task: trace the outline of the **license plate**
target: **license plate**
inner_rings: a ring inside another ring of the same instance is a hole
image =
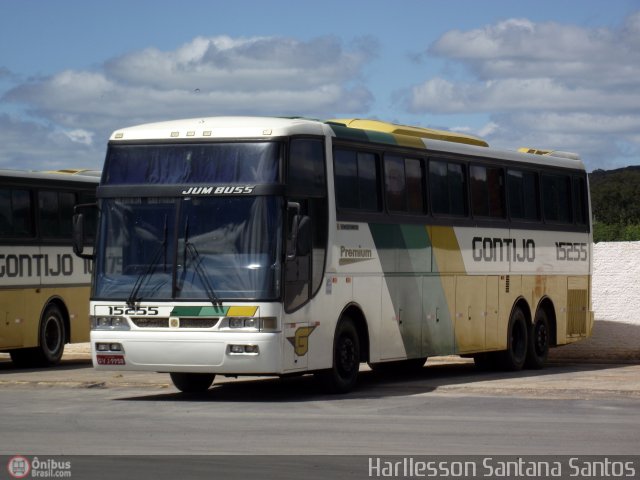
[[[100,365],[110,366],[117,365],[125,365],[125,360],[123,355],[97,355],[97,364]]]

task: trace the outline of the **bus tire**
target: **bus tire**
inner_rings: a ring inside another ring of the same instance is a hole
[[[202,393],[207,391],[213,383],[215,378],[215,374],[203,373],[193,373],[173,372],[169,374],[175,387],[183,393]]]
[[[506,370],[513,371],[517,371],[522,369],[525,363],[527,357],[528,343],[528,330],[527,321],[524,312],[520,306],[515,306],[511,314],[509,322],[507,342],[507,350],[502,353],[502,367]]]
[[[550,329],[546,311],[540,307],[536,313],[533,324],[530,329],[526,361],[525,366],[532,369],[540,369],[544,367],[548,356],[550,343]]]
[[[39,345],[37,349],[37,362],[43,366],[51,366],[59,363],[64,352],[66,335],[65,321],[64,316],[57,305],[50,303],[45,309],[40,322],[39,337]]]
[[[360,345],[358,333],[354,323],[350,318],[346,317],[339,322],[335,332],[333,348],[333,367],[329,370],[319,372],[317,376],[325,390],[331,393],[346,393],[352,390],[357,383],[360,360]]]

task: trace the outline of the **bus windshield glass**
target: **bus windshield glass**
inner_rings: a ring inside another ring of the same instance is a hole
[[[111,145],[106,159],[102,182],[103,185],[159,184],[189,184],[207,182],[215,182],[219,184],[250,183],[274,183],[279,181],[280,144],[275,142],[239,142],[237,143],[207,143],[136,145]]]
[[[237,197],[131,198],[102,199],[100,236],[94,281],[94,296],[103,299],[116,299],[128,298],[130,302],[152,300],[217,301],[238,299],[269,300],[279,298],[282,198],[273,196]]]

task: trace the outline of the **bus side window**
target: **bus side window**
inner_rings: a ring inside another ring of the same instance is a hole
[[[539,208],[538,179],[537,174],[533,172],[509,169],[507,172],[507,187],[509,203],[509,212],[510,218],[515,220],[536,221],[540,220]]]
[[[407,201],[405,192],[406,188],[404,161],[403,157],[392,155],[385,155],[384,159],[385,181],[385,192],[388,211],[403,212],[407,211]]]
[[[422,164],[422,160],[411,158],[405,158],[405,170],[408,211],[412,213],[425,213],[424,174]]]
[[[421,160],[413,158],[405,158],[395,155],[385,155],[384,160],[386,201],[388,210],[394,212],[423,213],[424,209],[423,176],[422,165]]]
[[[472,212],[475,217],[504,218],[505,214],[504,185],[504,177],[502,168],[473,165],[470,168],[470,179],[471,197]]]
[[[587,192],[585,179],[583,177],[573,176],[573,183],[574,215],[575,223],[579,225],[584,226],[588,224]]]
[[[466,176],[464,165],[458,163],[435,160],[429,161],[429,180],[432,210],[435,215],[467,216]]]
[[[74,193],[68,192],[40,191],[38,195],[39,200],[40,224],[40,233],[43,238],[71,239],[73,210],[76,201]]]
[[[545,221],[553,223],[573,223],[571,189],[570,177],[567,175],[560,175],[542,174],[542,196],[544,217]]]
[[[292,139],[290,146],[289,162],[288,171],[287,190],[290,195],[315,196],[325,196],[325,190],[324,146],[320,140],[304,139]]]
[[[33,237],[35,233],[33,219],[33,206],[31,192],[28,190],[23,190],[2,188],[0,191],[0,237],[8,237],[12,238],[21,237]]]
[[[337,207],[341,209],[354,209],[372,212],[377,212],[381,210],[381,204],[378,185],[379,170],[378,165],[378,156],[374,153],[335,149],[334,154],[335,186]]]

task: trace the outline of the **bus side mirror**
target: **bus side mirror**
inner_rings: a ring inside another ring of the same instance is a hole
[[[74,214],[72,220],[72,243],[74,254],[81,258],[88,259],[94,259],[94,254],[85,254],[84,251],[86,234],[85,227],[85,214],[82,210],[97,210],[97,204],[83,204],[74,206]]]
[[[287,260],[293,260],[299,256],[305,256],[309,254],[311,250],[311,222],[308,216],[300,214],[300,204],[296,202],[288,202],[288,211],[292,214],[291,221],[290,240],[291,238],[290,246],[287,253]]]

